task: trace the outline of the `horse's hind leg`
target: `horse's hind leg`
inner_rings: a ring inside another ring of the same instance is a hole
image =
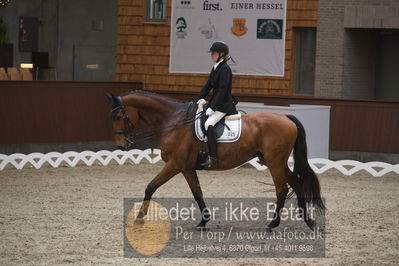
[[[271,173],[273,181],[275,185],[277,200],[277,206],[274,215],[273,220],[269,223],[268,228],[271,229],[277,227],[280,223],[280,212],[282,208],[284,205],[288,191],[286,172],[284,168],[284,164],[282,165],[269,167],[269,169]]]
[[[159,174],[147,185],[147,187],[145,191],[145,195],[144,200],[137,217],[136,218],[136,223],[143,223],[144,221],[143,217],[147,214],[150,201],[154,192],[161,186],[169,180],[174,176],[180,172],[180,170],[175,169],[169,165],[167,164],[166,164]]]
[[[210,218],[209,210],[206,207],[205,203],[203,199],[203,194],[201,188],[196,171],[194,170],[187,170],[182,172],[186,180],[199,207],[202,215],[201,221],[196,227],[197,230],[201,230],[205,229],[205,227]]]
[[[297,178],[291,170],[287,167],[286,168],[286,175],[288,178],[288,183],[294,191],[297,196],[298,204],[298,206],[301,211],[301,215],[303,218],[308,227],[313,230],[313,229],[315,225],[315,221],[312,219],[313,215],[313,209],[311,210],[310,214],[310,216],[306,204],[305,199],[301,190],[303,190],[302,189]]]

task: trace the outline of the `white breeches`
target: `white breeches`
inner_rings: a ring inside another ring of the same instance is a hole
[[[212,125],[213,126],[215,126],[217,122],[218,122],[227,114],[219,111],[215,111],[212,115],[209,116],[205,123],[205,130],[208,130],[208,127]]]

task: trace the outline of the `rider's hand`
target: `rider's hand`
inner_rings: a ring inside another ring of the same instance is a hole
[[[215,111],[214,111],[210,108],[209,107],[206,111],[206,115],[209,116],[215,113]]]
[[[200,105],[201,103],[204,104],[206,103],[205,99],[202,98],[197,101],[197,105]]]

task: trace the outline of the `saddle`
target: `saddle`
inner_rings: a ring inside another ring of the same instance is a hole
[[[218,143],[228,143],[237,141],[240,137],[241,133],[241,126],[242,124],[241,113],[230,115],[231,116],[226,116],[215,125],[215,130]],[[205,132],[204,125],[207,118],[204,114],[201,118],[195,121],[195,131],[197,138],[201,141],[207,141],[204,132]],[[196,113],[196,117],[199,117],[201,112],[207,108],[207,104],[204,100],[203,102],[199,103],[198,108]]]

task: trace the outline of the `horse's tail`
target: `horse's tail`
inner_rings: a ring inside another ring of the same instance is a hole
[[[286,115],[293,122],[294,122],[297,128],[297,136],[293,151],[294,163],[294,178],[296,178],[295,182],[293,182],[297,184],[297,190],[306,201],[312,203],[316,206],[323,210],[326,208],[321,197],[320,186],[318,178],[315,172],[313,171],[308,162],[307,152],[306,135],[305,130],[302,124],[295,116],[291,115]]]

